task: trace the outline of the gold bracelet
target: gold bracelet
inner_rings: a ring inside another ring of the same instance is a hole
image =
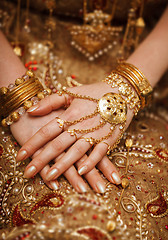
[[[6,115],[7,115],[15,109],[19,107],[19,105],[21,106],[24,100],[22,99],[25,99],[26,96],[27,98],[28,99],[34,96],[39,92],[42,90],[42,89],[37,86],[33,86],[35,85],[33,83],[31,86],[25,89],[22,89],[25,91],[20,91],[18,95],[17,95],[12,99],[4,105],[4,111]]]
[[[135,116],[138,112],[140,108],[140,103],[139,96],[133,91],[132,87],[129,83],[129,82],[124,81],[124,80],[121,75],[119,75],[116,71],[112,71],[112,73],[102,81],[105,82],[111,86],[113,88],[117,88],[120,95],[121,94],[122,96],[125,100],[128,105],[129,108],[134,110],[134,112]]]
[[[21,115],[28,109],[33,105],[33,98],[37,98],[39,100],[52,93],[51,89],[44,89],[42,85],[39,80],[35,77],[33,72],[29,70],[28,70],[25,75],[21,78],[16,79],[15,84],[10,84],[8,88],[4,87],[0,88],[0,116],[6,117],[1,122],[3,127],[9,126],[14,122],[18,121]]]
[[[131,83],[137,92],[140,96],[141,102],[141,110],[151,102],[151,94],[153,90],[150,84],[147,79],[141,71],[136,67],[132,64],[124,62],[124,63],[119,64],[117,68],[116,67],[116,72],[122,75],[125,75],[126,79]]]
[[[68,126],[74,125],[78,123],[94,117],[100,114],[101,117],[100,122],[91,128],[83,129],[77,129],[75,128],[71,129],[67,129],[67,132],[72,136],[76,135],[77,134],[85,134],[93,132],[101,128],[106,124],[109,123],[111,126],[108,133],[101,137],[96,139],[97,138],[89,137],[80,137],[83,139],[87,142],[89,142],[91,145],[100,143],[109,138],[115,130],[118,125],[120,132],[118,138],[115,144],[111,147],[111,151],[119,143],[125,130],[126,123],[127,105],[126,101],[125,100],[120,94],[114,93],[109,93],[105,94],[102,98],[98,99],[89,96],[77,94],[73,93],[66,89],[66,87],[63,87],[61,91],[60,91],[56,93],[60,95],[65,94],[72,96],[74,98],[84,99],[90,101],[97,103],[97,106],[94,111],[90,114],[82,117],[73,121],[68,121],[60,119],[57,119],[60,128],[63,129],[65,124]]]

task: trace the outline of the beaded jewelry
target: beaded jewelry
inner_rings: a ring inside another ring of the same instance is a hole
[[[36,79],[34,73],[30,70],[28,70],[25,75],[22,76],[22,78],[18,78],[15,80],[15,84],[11,84],[7,87],[9,88],[4,87],[0,88],[0,115],[1,117],[5,117],[2,121],[1,123],[3,127],[5,127],[10,126],[13,122],[17,122],[20,118],[20,116],[24,114],[26,110],[27,110],[35,104],[46,96],[51,94],[51,90],[49,89],[44,89],[37,77]]]

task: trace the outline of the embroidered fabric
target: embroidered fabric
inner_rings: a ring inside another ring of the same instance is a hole
[[[129,134],[133,140],[133,144],[130,149],[129,158],[129,168],[128,175],[130,182],[129,186],[125,190],[121,201],[121,205],[118,211],[119,198],[123,187],[114,185],[107,181],[106,192],[103,194],[98,194],[91,190],[85,194],[78,194],[67,181],[63,176],[59,178],[61,188],[57,191],[52,191],[46,186],[39,175],[32,179],[27,179],[23,178],[24,168],[30,160],[29,158],[22,163],[16,163],[15,160],[19,146],[9,131],[0,127],[0,239],[14,240],[29,239],[49,239],[62,240],[66,239],[113,240],[149,240],[153,239],[166,240],[168,232],[168,190],[167,186],[168,162],[168,112],[162,107],[156,111],[148,110],[144,112],[134,120],[125,134],[123,140],[118,147],[109,157],[117,167],[121,175],[125,172],[127,152],[124,141]],[[67,21],[56,20],[56,30],[53,34],[53,39],[56,39],[58,48],[50,54],[50,62],[52,66],[52,73],[46,64],[46,56],[50,49],[41,41],[33,41],[27,45],[27,52],[25,56],[26,68],[32,67],[43,83],[50,87],[54,83],[53,92],[59,90],[61,84],[69,83],[70,78],[72,85],[78,84],[77,79],[81,84],[95,82],[104,78],[113,68],[115,64],[117,50],[112,51],[101,57],[100,61],[91,64],[79,53],[74,51],[69,44],[70,38],[67,27],[72,26],[72,22]],[[41,15],[37,14],[31,13],[31,21],[36,23],[31,28],[31,32],[28,36],[29,41],[35,38],[39,39],[45,32],[42,26]],[[61,5],[68,1],[59,1]],[[82,1],[75,1],[76,5]],[[36,6],[42,1],[37,1]],[[51,74],[54,82],[51,82]],[[33,55],[33,61],[30,60]],[[71,0],[69,3],[75,2]],[[117,218],[113,217],[117,214]]]

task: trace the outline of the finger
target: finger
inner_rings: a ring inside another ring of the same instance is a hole
[[[56,162],[52,167],[48,173],[46,177],[48,181],[50,181],[58,177],[59,176],[71,166],[77,161],[82,158],[84,154],[88,151],[91,146],[90,144],[83,139],[81,139],[76,142],[72,146],[65,154],[62,158],[61,161]],[[66,143],[65,141],[64,146]]]
[[[72,143],[77,139],[73,136],[72,136],[66,132],[64,132],[61,134],[55,139],[47,144],[47,146],[30,162],[26,168],[24,173],[25,177],[29,178],[34,176],[47,164],[52,160],[59,156],[62,152],[70,146],[72,145]],[[62,167],[61,171],[58,171],[57,167],[55,170],[55,172],[57,168],[57,170],[59,174],[57,175],[60,175],[72,165],[74,163],[70,164],[66,167]],[[51,179],[47,179],[47,175],[46,177],[47,181],[53,180]],[[50,169],[53,169],[55,165],[55,163],[52,168]]]
[[[45,184],[50,188],[54,190],[58,190],[59,188],[59,184],[57,180],[51,181],[47,181],[46,179],[46,175],[47,171],[51,168],[50,167],[48,164],[41,170],[40,174]],[[33,156],[33,158],[37,156],[42,150],[42,148],[40,149],[36,152],[35,153]]]
[[[102,159],[105,155],[107,151],[108,147],[107,145],[102,142],[98,144],[97,144],[90,154],[86,159],[81,165],[78,170],[78,172],[81,176],[82,175],[88,172],[94,168],[97,164],[98,162],[102,160]]]
[[[24,160],[29,157],[33,155],[35,152],[49,141],[51,140],[62,132],[62,130],[59,126],[56,119],[54,119],[44,126],[33,135],[22,147],[19,151],[17,156],[16,159],[18,161]]]
[[[84,178],[87,180],[90,185],[96,192],[100,193],[104,193],[106,190],[106,184],[105,182],[96,168],[93,168],[91,171],[85,174],[84,173]],[[76,162],[76,166],[79,167],[79,166],[82,162],[86,160],[87,156],[85,155],[83,158]]]
[[[116,168],[113,163],[109,160],[107,156],[104,156],[103,158],[97,165],[98,168],[109,181],[115,184],[117,184],[117,185],[121,183],[121,179],[119,174]]]
[[[75,167],[73,166],[72,166],[67,170],[65,171],[63,175],[64,175],[69,182],[76,190],[77,191],[81,193],[82,192],[87,192],[88,188],[87,185],[82,178],[78,173]],[[61,159],[65,154],[65,152],[61,154],[55,161],[56,162],[61,161]]]
[[[117,140],[117,139],[119,135],[119,130],[117,127],[113,133],[112,137],[110,137],[105,141],[103,141],[96,145],[92,152],[91,153],[83,164],[79,167],[78,172],[81,176],[82,175],[86,173],[95,167],[99,161],[103,160],[102,159],[106,154],[110,147],[111,146],[113,146]]]
[[[48,187],[54,190],[58,190],[59,188],[59,184],[57,180],[51,181],[47,181],[46,179],[46,175],[47,171],[51,168],[50,167],[48,164],[41,170],[40,174],[43,180]]]
[[[43,99],[35,105],[27,110],[27,111],[29,114],[38,116],[39,115],[45,115],[51,112],[52,111],[57,109],[65,105],[69,105],[73,98],[70,96],[66,94],[62,94],[60,97],[58,94],[53,94]]]

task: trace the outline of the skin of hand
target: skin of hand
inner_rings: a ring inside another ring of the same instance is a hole
[[[73,146],[69,149],[55,166],[47,172],[47,179],[57,178],[68,166],[70,166],[86,153],[90,146],[82,140],[78,140],[74,145],[75,137],[71,137],[65,132],[62,133],[58,125],[57,121],[53,120],[28,141],[22,148],[18,156],[18,160],[22,160],[26,157],[31,155],[47,142],[51,141],[46,148],[43,150],[43,154],[38,154],[26,169],[26,175],[31,176],[35,174],[51,160],[58,156],[63,151],[72,145]],[[130,64],[131,63],[140,69],[145,75],[149,81],[152,87],[157,83],[168,67],[168,33],[167,29],[168,15],[168,7],[167,7],[158,23],[154,29],[127,60]],[[80,113],[90,113],[89,110],[95,108],[94,103],[81,104],[83,100],[77,99],[72,101],[70,107],[60,116],[64,120],[73,120],[80,117]],[[78,169],[80,174],[83,174],[98,163],[104,155],[107,150],[107,144],[99,143],[92,152],[80,166]],[[42,115],[46,114],[54,109],[57,109],[64,104],[65,99],[53,96],[48,102],[41,101],[40,108],[30,113],[32,115]],[[90,87],[84,86],[80,88],[80,94],[90,95],[99,98],[107,92],[111,92],[110,88],[107,90],[104,85],[96,88],[94,84],[89,86]],[[118,133],[115,133],[107,142],[111,145],[113,144]],[[127,125],[129,124],[132,118],[132,113],[127,113]],[[93,133],[93,137],[102,135],[102,128],[97,133]],[[78,123],[75,127],[81,126],[81,128],[85,128],[87,124]],[[93,123],[93,119],[87,121],[90,127]],[[78,91],[78,88],[74,88],[72,91]],[[108,129],[103,129],[103,134]],[[45,106],[49,106],[49,110],[46,109]],[[35,163],[36,167],[31,168]],[[109,129],[109,125],[104,127]],[[51,139],[57,137],[52,142]],[[40,110],[42,107],[42,103],[44,108]],[[44,139],[44,135],[48,135]],[[85,164],[86,168],[82,168]],[[44,131],[48,134],[43,134]],[[38,163],[39,158],[41,162]],[[65,137],[66,139],[66,145],[65,142]]]
[[[167,29],[168,15],[168,8],[166,8],[165,12],[153,31],[149,35],[132,55],[129,57],[128,62],[133,64],[139,68],[145,75],[153,87],[156,84],[167,68],[168,66],[168,33]],[[0,82],[1,86],[11,83],[15,79],[23,74],[25,70],[22,63],[18,59],[12,52],[10,47],[0,31],[0,37],[1,45],[0,49],[1,53],[0,58],[0,68],[1,78]],[[98,164],[97,166],[104,174],[109,180],[113,181],[111,176],[107,175],[105,169],[109,169],[109,173],[110,171],[109,167],[111,163],[107,161],[105,156]],[[96,173],[91,171],[89,173],[84,175],[86,179],[89,183],[88,177],[90,179],[90,183],[93,188],[98,191],[98,187],[94,185],[95,178],[94,178],[97,173],[95,168]],[[29,124],[28,122],[23,129],[23,132],[19,132],[20,128],[18,124],[16,123],[12,125],[13,132],[15,127],[17,132],[16,134],[16,138],[20,139],[23,133]],[[78,168],[80,163],[85,160],[86,156],[75,163]],[[74,184],[73,179],[73,171],[71,171],[71,176],[69,180],[72,185]],[[43,168],[45,169],[43,177],[45,176],[48,171],[48,167]],[[66,178],[70,170],[69,168],[64,174]],[[38,151],[34,156],[34,157],[39,154]],[[57,157],[56,161],[60,161]],[[31,136],[28,133],[29,138]],[[75,168],[73,165],[71,168]],[[10,72],[9,69],[9,65],[10,67]],[[22,121],[21,119],[19,123]],[[112,169],[114,168],[110,167]]]
[[[7,86],[11,83],[13,83],[16,79],[24,74],[26,70],[23,64],[20,60],[15,54],[9,43],[1,31],[0,32],[0,76],[1,76],[0,81],[0,87]],[[11,126],[11,130],[16,140],[22,145],[34,134],[43,126],[52,119],[58,116],[61,112],[60,108],[59,111],[51,113],[44,117],[37,118],[33,118],[26,114],[18,121],[20,122],[15,123]],[[77,173],[76,168],[85,160],[87,156],[85,154],[83,158],[76,162],[75,166],[71,166],[68,170],[64,172],[64,175],[72,185],[78,192],[87,192],[87,185],[81,176]],[[96,169],[94,169],[88,173],[84,175],[84,177],[94,190],[98,192],[105,192],[105,182]],[[97,167],[106,177],[110,181],[114,183],[112,176],[112,172],[118,172],[114,166],[109,159],[105,156],[99,163]],[[40,172],[40,174],[47,185],[52,188],[56,190],[58,189],[58,181],[46,181],[46,174],[49,168],[49,165],[46,165]],[[42,149],[41,149],[32,156],[35,157]],[[55,161],[59,161],[60,156],[55,159]],[[10,65],[10,71],[8,70]]]
[[[65,151],[67,152],[47,171],[46,179],[49,181],[53,180],[57,178],[76,162],[83,158],[84,156],[91,147],[90,143],[86,142],[85,140],[80,138],[81,136],[88,137],[93,137],[97,139],[108,134],[111,126],[108,122],[100,129],[88,134],[78,134],[78,139],[76,142],[76,137],[70,135],[67,131],[66,125],[63,132],[56,119],[54,119],[44,126],[32,137],[25,143],[18,153],[17,160],[20,161],[31,156],[42,147],[46,144],[48,145],[37,155],[33,159],[26,168],[25,173],[25,177],[32,177],[40,171],[52,160],[56,159]],[[59,115],[60,119],[71,121],[78,119],[95,111],[97,104],[94,102],[83,99],[72,98],[68,95],[66,96],[54,94],[41,101],[35,106],[28,110],[30,116],[41,116],[49,113],[54,110],[57,110],[65,104],[65,99],[71,102],[70,106]],[[92,170],[105,156],[107,151],[108,146],[104,142],[108,143],[111,147],[116,141],[119,134],[119,128],[117,127],[112,136],[96,145],[89,155],[81,164],[78,164],[78,173],[81,175],[85,174]],[[95,84],[85,85],[78,87],[70,88],[71,92],[89,96],[99,99],[106,93],[111,92],[117,92],[105,83],[101,82]],[[69,129],[86,129],[98,125],[101,118],[99,114],[91,118],[83,121],[69,127]],[[114,168],[110,170],[111,179],[117,184],[121,183],[120,177]],[[132,120],[133,112],[134,111],[128,110],[127,115],[126,128]],[[108,173],[109,169],[108,165],[103,175],[110,177]]]
[[[13,135],[21,146],[29,139],[43,126],[64,112],[63,108],[48,114],[44,116],[38,117],[34,117],[27,113],[23,115],[21,119],[17,122],[11,125],[11,131]],[[88,188],[87,185],[81,176],[77,172],[75,166],[72,166],[64,172],[64,175],[67,179],[78,192],[86,192]],[[105,182],[98,171],[94,168],[86,174],[84,174],[84,177],[95,191],[102,193],[105,191]],[[112,173],[115,172],[118,174],[117,170],[110,160],[105,156],[98,165],[98,169],[105,175],[107,179],[113,183],[115,183],[112,177]],[[41,168],[40,174],[47,185],[51,188],[55,190],[59,189],[59,184],[57,180],[47,181],[46,176],[47,173],[50,168],[48,164],[42,169]],[[76,168],[88,157],[85,154],[80,160],[76,162]],[[32,158],[34,158],[43,150],[41,148],[33,154]],[[64,152],[58,156],[55,162],[59,162],[61,158],[65,153]]]

